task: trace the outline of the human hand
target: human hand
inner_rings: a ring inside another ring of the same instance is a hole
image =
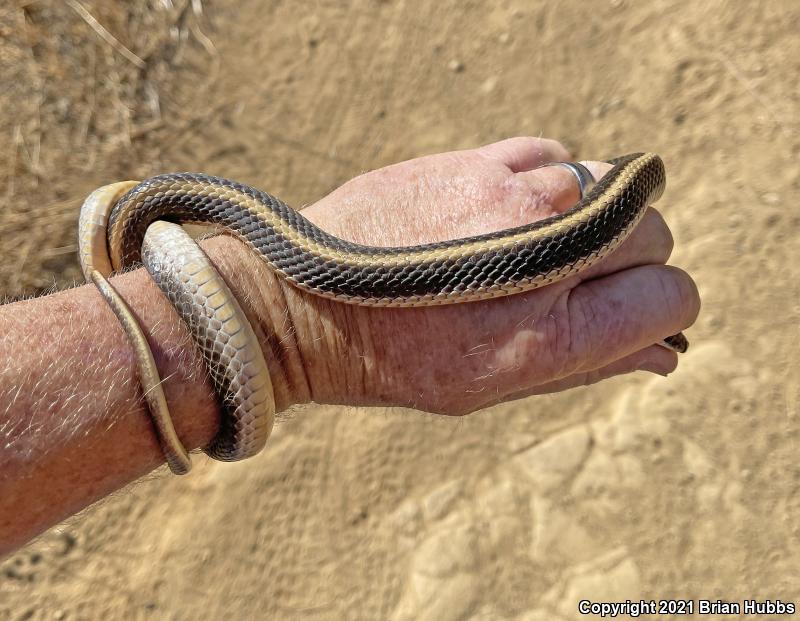
[[[308,401],[357,405],[400,405],[442,414],[465,414],[503,401],[589,384],[612,376],[641,369],[665,375],[677,366],[677,354],[652,344],[693,324],[699,309],[699,297],[693,281],[683,271],[665,265],[672,248],[672,237],[662,217],[651,207],[631,237],[612,255],[581,274],[527,293],[474,303],[414,308],[377,308],[346,305],[313,296],[271,276],[263,263],[254,259],[249,266],[258,273],[251,283],[271,282],[269,293],[250,291],[247,296],[262,321],[272,352],[279,360],[277,386],[284,404]],[[454,239],[517,226],[565,211],[579,199],[577,183],[569,171],[556,167],[537,169],[543,163],[571,159],[558,142],[531,138],[514,138],[477,149],[423,157],[380,169],[355,178],[302,212],[304,216],[326,231],[347,240],[377,246],[401,246]],[[598,180],[611,166],[597,162],[587,164]]]
[[[401,405],[444,414],[464,414],[499,402],[539,393],[557,391],[639,369],[667,374],[677,363],[676,353],[652,344],[693,324],[700,305],[693,281],[680,270],[665,266],[673,242],[659,214],[650,208],[628,240],[610,256],[581,274],[526,293],[480,302],[417,308],[380,308],[345,305],[298,290],[274,273],[254,252],[228,235],[201,241],[242,304],[265,350],[278,411],[309,401],[357,405]],[[8,362],[0,373],[0,428],[2,435],[0,494],[7,502],[0,504],[0,556],[73,513],[164,463],[164,454],[142,405],[130,344],[93,286],[0,307],[5,333],[0,342],[0,359]],[[430,156],[391,166],[353,179],[303,213],[328,232],[353,241],[386,246],[447,240],[520,225],[563,211],[579,199],[576,184],[569,171],[556,167],[533,170],[543,162],[569,159],[569,154],[554,141],[519,138],[468,151]],[[118,275],[113,281],[122,298],[135,310],[152,344],[178,435],[188,449],[207,446],[218,432],[219,410],[201,358],[174,310],[144,269]],[[590,164],[596,177],[609,169],[607,165]]]

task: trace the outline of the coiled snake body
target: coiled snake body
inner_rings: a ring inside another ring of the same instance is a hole
[[[143,261],[192,330],[230,414],[227,426],[207,452],[221,459],[241,459],[261,449],[271,428],[272,413],[251,415],[242,403],[269,400],[260,392],[272,392],[265,364],[256,340],[243,360],[237,346],[232,345],[242,328],[237,324],[234,336],[224,329],[228,318],[238,316],[226,297],[224,283],[205,271],[200,250],[161,220],[176,223],[212,223],[243,240],[281,276],[305,291],[346,303],[379,306],[417,306],[468,302],[521,292],[543,286],[578,273],[613,252],[639,223],[648,205],[660,198],[666,182],[662,160],[656,154],[633,154],[609,161],[615,166],[569,211],[528,225],[468,238],[410,247],[389,248],[362,246],[329,235],[279,200],[263,192],[229,180],[198,174],[166,174],[138,182],[125,182],[101,188],[88,198],[82,211],[79,243],[82,266],[88,279],[95,270],[105,275]],[[243,390],[243,379],[227,380],[232,367],[247,367],[256,388]],[[675,350],[685,350],[686,340],[676,334],[664,342]],[[216,316],[215,303],[222,309],[222,319]]]

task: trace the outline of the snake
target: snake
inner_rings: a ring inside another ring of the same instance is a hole
[[[382,307],[411,307],[474,302],[529,291],[581,273],[616,251],[642,219],[648,206],[661,198],[667,180],[664,165],[657,153],[636,153],[609,160],[612,167],[574,206],[564,212],[525,225],[460,239],[401,247],[377,247],[350,242],[327,233],[278,198],[236,181],[198,173],[168,173],[137,181],[120,182],[97,189],[84,202],[79,223],[79,255],[84,275],[99,286],[138,352],[141,375],[155,375],[142,383],[170,466],[176,472],[189,471],[188,457],[171,425],[152,356],[147,360],[147,340],[129,310],[105,279],[111,274],[143,263],[185,322],[207,365],[223,409],[221,428],[205,453],[228,462],[252,456],[262,450],[274,422],[274,402],[267,366],[254,332],[241,307],[205,255],[179,226],[188,223],[210,224],[244,242],[278,275],[305,292],[341,303]],[[688,342],[680,332],[658,343],[678,352],[686,351]]]

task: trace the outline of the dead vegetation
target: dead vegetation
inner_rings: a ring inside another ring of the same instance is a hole
[[[25,0],[0,9],[0,76],[5,87],[0,96],[0,251],[7,259],[0,263],[0,292],[11,297],[32,293],[52,285],[63,286],[80,279],[74,254],[75,224],[81,199],[93,188],[111,179],[136,173],[138,162],[158,159],[157,140],[147,139],[157,133],[162,141],[194,122],[191,113],[179,114],[179,120],[167,129],[163,118],[186,105],[162,88],[172,70],[192,68],[193,58],[200,58],[196,95],[212,79],[216,49],[203,30],[204,10],[201,0],[154,0],[132,3],[74,0],[59,2]]]

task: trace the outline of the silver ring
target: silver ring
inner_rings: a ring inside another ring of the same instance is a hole
[[[539,167],[560,166],[570,171],[575,176],[578,181],[580,192],[580,198],[583,199],[588,192],[592,189],[596,182],[595,178],[586,166],[576,162],[550,162]]]

